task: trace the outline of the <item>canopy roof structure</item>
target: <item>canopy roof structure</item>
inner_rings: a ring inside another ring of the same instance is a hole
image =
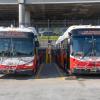
[[[20,13],[19,10],[19,5],[24,5],[25,12],[26,11],[28,11],[28,15],[22,14],[25,16],[26,16],[27,21],[32,20],[49,20],[47,19],[53,20],[76,19],[100,19],[100,9],[99,11],[100,7],[100,0],[0,0],[0,21],[5,20],[17,21],[20,19],[19,14]]]

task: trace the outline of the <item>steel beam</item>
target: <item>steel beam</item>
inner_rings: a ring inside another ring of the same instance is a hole
[[[25,4],[52,4],[63,3],[61,4],[66,3],[100,3],[100,0],[25,0]],[[3,4],[18,4],[18,0],[0,0],[0,5]]]

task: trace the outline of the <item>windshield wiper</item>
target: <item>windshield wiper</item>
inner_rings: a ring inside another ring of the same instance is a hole
[[[89,54],[89,53],[93,51],[91,51],[92,47],[91,45],[90,47],[87,51],[83,56],[82,58],[83,58]]]
[[[95,50],[96,52],[95,47],[95,41],[96,41],[92,35],[92,40],[90,41],[91,45],[89,49],[87,51],[82,58],[83,58],[89,54],[90,53],[93,57],[95,54]]]

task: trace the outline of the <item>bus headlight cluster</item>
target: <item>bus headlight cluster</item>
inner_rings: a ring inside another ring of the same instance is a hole
[[[32,66],[33,64],[33,62],[31,62],[27,64],[24,65],[27,66]]]

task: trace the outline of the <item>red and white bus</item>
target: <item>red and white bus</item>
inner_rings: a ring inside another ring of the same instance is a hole
[[[56,46],[60,52],[57,53],[57,62],[61,62],[59,63],[62,68],[64,68],[64,70],[68,71],[69,69],[69,72],[79,74],[83,74],[96,73],[100,73],[100,26],[84,25],[75,25],[77,26],[72,26],[68,28],[66,32],[61,36],[59,38],[56,42]]]
[[[36,56],[38,56],[36,52],[36,48],[38,48],[39,44],[37,37],[37,33],[35,29],[36,28],[23,28],[25,27],[19,28],[4,27],[0,27],[0,73],[5,74],[27,74],[31,75],[36,71],[38,62],[38,57]]]

